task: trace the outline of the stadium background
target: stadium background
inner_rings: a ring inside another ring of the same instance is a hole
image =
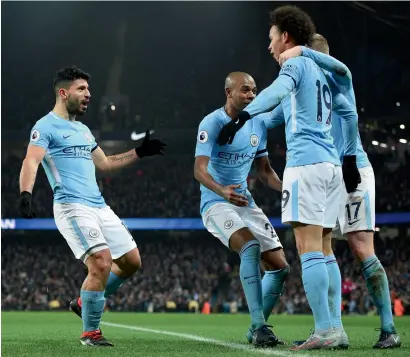
[[[268,11],[281,3],[264,2],[260,3],[107,3],[17,3],[2,3],[2,103],[1,107],[2,187],[1,217],[2,229],[2,310],[65,310],[72,298],[77,296],[85,271],[81,263],[75,260],[64,240],[52,225],[52,192],[41,168],[34,191],[34,200],[41,219],[29,222],[18,219],[17,205],[19,172],[32,125],[51,109],[53,104],[52,78],[56,70],[65,65],[74,64],[91,73],[92,102],[88,113],[82,120],[88,125],[107,154],[122,152],[138,144],[131,139],[131,133],[152,129],[169,144],[165,158],[144,159],[133,167],[109,176],[98,176],[98,183],[107,202],[121,218],[125,218],[141,251],[144,268],[108,300],[108,309],[116,311],[202,311],[209,303],[211,312],[247,311],[238,276],[238,259],[202,228],[199,218],[199,186],[193,178],[193,157],[197,127],[204,115],[224,104],[223,82],[227,73],[237,70],[248,72],[254,77],[260,90],[269,85],[278,73],[278,67],[268,54]],[[406,314],[410,314],[410,251],[409,247],[410,199],[409,175],[410,163],[410,98],[408,88],[410,80],[408,41],[410,34],[410,13],[408,3],[317,3],[298,3],[312,16],[319,32],[328,38],[332,55],[349,65],[354,77],[361,137],[376,174],[377,219],[376,250],[387,271],[394,305],[402,304]],[[250,174],[250,187],[257,203],[273,221],[293,268],[277,310],[287,314],[310,313],[302,287],[293,236],[287,227],[279,226],[280,195],[267,189]],[[335,248],[343,276],[344,314],[375,314],[359,270],[344,242],[340,241]],[[282,178],[285,161],[283,126],[269,132],[268,142],[271,164]]]

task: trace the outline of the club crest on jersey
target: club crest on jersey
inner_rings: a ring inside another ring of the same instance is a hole
[[[90,228],[89,235],[93,238],[97,238],[100,234],[100,232],[96,229],[92,228],[91,230]]]
[[[225,229],[229,229],[233,227],[234,224],[232,220],[228,220],[224,222],[224,227]]]
[[[40,138],[40,132],[37,130],[33,130],[32,134],[31,135],[31,141],[35,142],[39,140]]]
[[[201,131],[199,134],[198,139],[200,143],[206,143],[208,139],[208,133],[205,131]]]
[[[93,141],[91,135],[87,132],[85,132],[84,135],[86,139],[89,143],[93,143],[91,142]]]
[[[257,135],[253,134],[252,136],[251,134],[250,142],[253,147],[256,147],[259,143],[259,139]]]

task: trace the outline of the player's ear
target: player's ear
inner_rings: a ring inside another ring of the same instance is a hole
[[[290,36],[289,38],[289,33],[286,31],[285,30],[282,34],[282,39],[284,43],[287,43],[291,41]]]
[[[60,88],[58,91],[59,96],[63,99],[67,99],[68,95],[67,90],[63,88]]]
[[[225,93],[227,97],[228,98],[232,98],[232,92],[231,88],[225,88]]]

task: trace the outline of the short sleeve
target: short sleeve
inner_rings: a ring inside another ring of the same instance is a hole
[[[30,136],[30,140],[29,144],[38,146],[42,147],[47,150],[49,147],[52,140],[52,130],[51,126],[45,123],[39,123],[38,121],[31,131]]]
[[[210,157],[212,152],[213,146],[215,145],[217,137],[221,129],[221,126],[215,117],[206,117],[200,123],[198,131],[196,144],[195,157],[200,156],[206,156]]]

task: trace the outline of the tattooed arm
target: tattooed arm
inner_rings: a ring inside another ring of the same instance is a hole
[[[27,153],[22,165],[19,182],[20,184],[20,192],[27,192],[32,193],[36,178],[38,167],[45,155],[46,149],[40,146],[32,145],[28,145]]]
[[[118,155],[106,156],[103,150],[98,146],[92,153],[93,161],[98,170],[105,172],[108,172],[123,168],[136,162],[139,158],[134,149]]]

